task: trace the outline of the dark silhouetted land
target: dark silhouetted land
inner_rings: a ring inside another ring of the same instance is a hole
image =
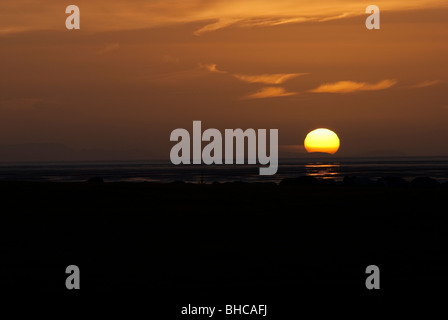
[[[431,186],[432,181],[418,181],[413,185],[404,185],[392,179],[373,185],[347,178],[343,184],[317,183],[312,179],[292,179],[279,185],[234,183],[205,185],[178,183],[165,184],[145,183],[104,183],[99,178],[83,183],[35,183],[1,182],[0,189],[2,197],[0,286],[4,289],[65,291],[65,267],[73,263],[81,268],[82,291],[109,290],[116,292],[168,292],[192,298],[195,293],[206,293],[210,297],[261,294],[292,297],[311,292],[348,292],[364,295],[374,294],[365,289],[365,267],[374,264],[381,268],[381,292],[388,294],[434,292],[445,289],[448,266],[447,235],[448,225],[446,203],[448,188],[439,185]]]

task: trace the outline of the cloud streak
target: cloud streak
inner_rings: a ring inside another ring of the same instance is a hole
[[[283,97],[296,95],[299,93],[292,92],[288,92],[282,87],[264,87],[259,91],[255,93],[249,95],[243,98],[243,99],[247,100],[252,99],[261,99],[268,98]]]
[[[262,74],[258,75],[236,74],[232,74],[235,78],[244,82],[251,83],[258,83],[272,85],[279,85],[284,83],[289,80],[301,76],[309,74],[307,73],[279,73],[275,74]],[[208,64],[199,63],[200,67],[210,72],[214,73],[229,74],[227,71],[223,71],[218,69],[217,64],[212,63]]]
[[[438,84],[442,81],[438,80],[428,80],[424,81],[415,85],[411,86],[411,88],[423,88],[433,86]]]
[[[261,88],[258,92],[253,93],[242,98],[243,100],[252,99],[258,99],[278,97],[283,97],[295,95],[298,93],[292,92],[288,92],[282,87],[274,85],[280,85],[291,79],[295,78],[300,76],[307,75],[307,73],[288,73],[266,74],[254,75],[236,74],[232,74],[218,69],[216,64],[205,64],[199,63],[200,67],[212,73],[228,74],[241,81],[252,84],[259,84],[270,85],[270,86]]]
[[[320,86],[315,89],[308,91],[314,93],[349,93],[363,91],[375,91],[387,89],[392,87],[398,82],[395,80],[387,79],[379,82],[375,84],[371,84],[363,82],[345,81],[341,81],[333,83],[327,83]]]
[[[284,73],[281,73],[277,74],[269,74],[255,75],[251,75],[235,74],[234,77],[242,81],[250,83],[259,83],[273,85],[277,85],[282,84],[287,81],[294,78],[304,75],[308,74],[306,73],[292,73],[288,74]]]
[[[284,24],[299,23],[311,21],[321,22],[361,15],[365,15],[365,6],[354,0],[340,0],[336,6],[333,1],[327,0],[306,1],[290,0],[274,1],[268,0],[137,0],[77,0],[76,4],[81,10],[82,29],[92,31],[125,30],[160,27],[184,23],[204,23],[194,33],[200,35],[232,26],[245,27],[275,26]],[[0,34],[8,34],[20,32],[27,30],[64,30],[65,8],[58,0],[48,0],[43,3],[26,0],[1,0],[0,5]],[[374,3],[381,8],[385,8],[389,11],[426,9],[446,7],[446,0],[378,0]]]

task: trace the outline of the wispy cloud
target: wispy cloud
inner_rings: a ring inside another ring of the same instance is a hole
[[[266,98],[283,97],[296,95],[298,93],[292,92],[288,92],[282,87],[264,87],[259,91],[255,93],[249,95],[243,98],[244,99],[261,99]]]
[[[230,26],[243,27],[253,27],[274,26],[286,24],[309,22],[323,22],[347,18],[355,16],[365,15],[365,6],[360,6],[358,2],[351,0],[339,0],[338,6],[334,6],[334,1],[327,0],[311,1],[284,0],[280,1],[264,0],[209,0],[210,5],[209,9],[216,6],[216,11],[209,11],[217,14],[216,16],[210,15],[209,18],[216,21],[206,25],[195,32],[196,36],[207,32],[219,30]],[[380,7],[387,6],[389,11],[398,10],[445,7],[444,0],[409,0],[405,2],[401,1],[377,0],[375,4]]]
[[[271,26],[275,26],[292,23],[298,23],[311,21],[315,20],[313,18],[303,17],[293,17],[289,18],[258,18],[248,19],[241,21],[237,22],[237,26],[242,27],[258,27]]]
[[[214,23],[208,24],[194,32],[194,34],[198,36],[206,32],[209,32],[225,28],[226,27],[230,26],[236,23],[241,20],[237,19],[228,18],[226,19],[220,19]]]
[[[258,27],[271,27],[288,24],[294,24],[308,22],[324,22],[334,20],[342,19],[363,14],[363,11],[352,11],[354,12],[342,13],[337,13],[327,16],[315,15],[303,16],[299,14],[301,16],[271,17],[258,17],[256,16],[252,17],[248,16],[244,18],[226,18],[224,19],[220,18],[215,22],[208,24],[193,33],[198,36],[208,32],[216,31],[222,29],[232,26],[243,28]]]
[[[204,69],[210,72],[215,73],[227,74],[227,72],[225,71],[218,70],[217,65],[218,64],[205,64],[199,63],[199,66]]]
[[[204,33],[219,30],[231,26],[247,28],[252,27],[266,27],[308,22],[323,22],[347,18],[363,14],[363,11],[356,10],[351,12],[337,13],[326,16],[314,15],[294,17],[252,17],[254,18],[247,17],[243,19],[220,19],[214,23],[208,24],[198,30],[193,34],[200,35]]]
[[[237,79],[247,83],[271,85],[272,86],[261,88],[259,91],[243,97],[243,99],[257,99],[279,97],[283,97],[295,95],[298,93],[292,92],[288,92],[282,87],[273,85],[280,85],[291,79],[308,74],[306,73],[288,73],[266,74],[255,75],[233,74],[226,71],[219,70],[216,64],[204,64],[200,63],[199,67],[213,73],[227,74],[236,78]]]
[[[271,85],[277,85],[282,84],[287,81],[294,78],[309,74],[307,73],[279,73],[275,74],[261,74],[257,75],[237,74],[231,74],[236,78],[244,82],[251,83],[259,83]],[[207,64],[199,63],[200,67],[210,72],[214,73],[218,73],[229,74],[227,71],[219,70],[216,64],[211,63]]]
[[[80,7],[82,19],[86,19],[95,23],[84,24],[82,28],[91,31],[118,30],[127,30],[158,27],[183,23],[204,23],[194,34],[199,35],[232,26],[241,27],[273,26],[311,21],[321,22],[359,15],[365,15],[365,5],[360,5],[359,1],[349,0],[340,0],[336,6],[333,0],[300,1],[296,0],[284,0],[280,1],[264,0],[135,0],[99,0],[95,1],[83,0],[77,0],[75,4]],[[64,30],[64,10],[59,1],[48,1],[42,2],[26,0],[1,0],[0,5],[0,33],[11,33],[29,30]],[[376,0],[375,4],[381,8],[386,6],[388,11],[394,11],[412,9],[446,8],[446,0]]]
[[[301,76],[309,74],[307,73],[288,73],[266,74],[255,75],[239,74],[234,74],[224,71],[218,69],[217,64],[203,64],[199,63],[200,67],[212,73],[217,73],[226,74],[247,83],[255,83],[269,85],[271,86],[261,88],[260,90],[244,97],[243,99],[257,99],[277,97],[283,97],[297,95],[299,92],[289,92],[280,86],[289,80]],[[303,92],[314,93],[349,93],[363,91],[377,91],[387,89],[393,87],[397,82],[397,80],[391,79],[388,79],[377,82],[379,83],[372,83],[349,81],[342,81],[331,83],[325,83],[314,89]],[[436,84],[440,81],[429,81],[418,84],[418,87],[422,87]]]
[[[287,81],[294,78],[304,75],[308,74],[306,73],[292,73],[288,74],[284,73],[280,73],[278,74],[269,74],[255,75],[251,75],[235,74],[234,77],[242,81],[250,83],[260,83],[274,85],[282,84]]]
[[[347,18],[355,16],[360,14],[356,11],[352,12],[346,12],[338,15],[330,16],[318,19],[318,22],[325,22],[330,21]]]
[[[428,80],[421,82],[415,85],[411,86],[411,88],[421,88],[433,86],[438,84],[442,81],[438,80]]]
[[[361,91],[375,91],[387,89],[395,85],[397,82],[396,80],[386,79],[388,80],[383,80],[375,84],[371,84],[363,82],[346,81],[342,81],[331,83],[324,84],[315,89],[308,91],[315,93],[349,93]]]

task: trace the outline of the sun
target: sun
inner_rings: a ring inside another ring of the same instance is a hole
[[[320,128],[310,132],[306,137],[304,143],[305,148],[308,153],[319,152],[331,154],[335,154],[338,150],[340,146],[340,141],[336,133],[330,130],[322,128]]]

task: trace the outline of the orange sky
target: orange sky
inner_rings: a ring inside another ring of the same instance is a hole
[[[381,31],[365,29],[365,8],[372,3],[355,1],[306,1],[291,0],[277,1],[212,1],[171,0],[157,1],[78,1],[74,2],[3,0],[0,7],[0,160],[135,159],[169,159],[169,132],[180,127],[190,129],[193,120],[201,120],[204,127],[278,129],[283,156],[301,156],[304,136],[315,128],[325,127],[337,132],[342,141],[339,156],[397,155],[448,155],[448,100],[447,96],[448,6],[447,1],[375,1],[381,10]],[[81,30],[69,31],[65,29],[65,6],[76,3],[81,9]],[[36,148],[36,144],[46,144],[44,148]],[[10,153],[11,145],[19,145]]]

